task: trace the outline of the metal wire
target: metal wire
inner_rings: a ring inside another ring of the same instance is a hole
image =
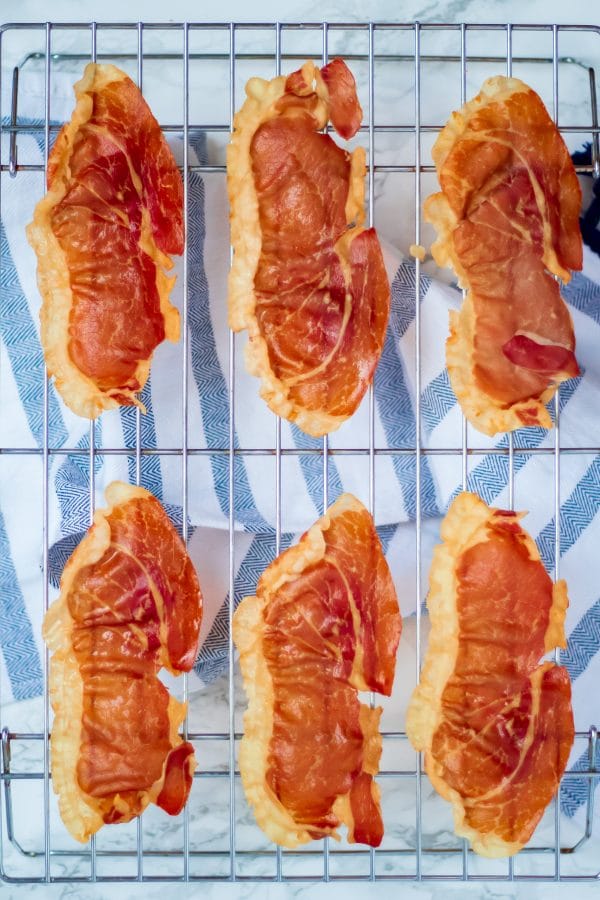
[[[508,464],[508,509],[514,509],[514,433],[510,432],[508,436],[509,449]],[[512,26],[508,23],[506,37],[506,71],[507,77],[511,77],[513,65],[512,52]],[[514,869],[514,858],[510,857],[508,861],[508,875],[509,881],[514,881],[515,872]]]
[[[467,417],[462,413],[462,487],[463,491],[468,491],[468,437],[469,435]],[[460,34],[461,80],[460,89],[461,107],[466,101],[466,28],[463,22]],[[462,877],[464,881],[468,881],[469,869],[468,843],[463,837],[462,842]],[[463,303],[466,298],[466,290],[463,290]]]
[[[44,364],[43,377],[43,474],[42,541],[43,609],[44,617],[48,609],[49,599],[48,559],[49,555],[49,492],[48,420],[49,416],[49,394],[48,373]],[[43,754],[44,776],[44,821],[49,823],[49,742],[50,728],[49,705],[49,653],[46,645],[44,652],[44,700],[43,721],[44,737]],[[44,191],[46,184],[50,143],[48,128],[50,117],[51,27],[47,23],[45,37],[45,54],[46,52],[44,87],[45,117],[44,156]],[[50,828],[47,827],[44,836],[44,852],[45,882],[50,881]]]
[[[281,467],[282,463],[281,446],[281,416],[275,416],[276,424],[275,493],[275,556],[279,556],[281,545]],[[282,74],[281,67],[281,24],[277,22],[275,36],[276,40],[275,55],[275,74],[278,78]],[[276,880],[281,883],[283,876],[283,855],[281,846],[276,846]]]
[[[415,544],[416,643],[416,657],[415,684],[419,682],[422,658],[421,597],[421,417],[420,409],[421,399],[421,326],[420,303],[420,258],[415,258],[415,439],[415,485],[416,489],[415,510],[416,537]],[[414,30],[414,64],[415,168],[414,207],[415,219],[414,242],[417,247],[421,244],[421,104],[420,92],[421,78],[420,43],[421,39],[420,25],[416,22]],[[415,809],[416,851],[416,877],[419,881],[422,877],[422,756],[419,751],[416,756]]]
[[[194,775],[194,785],[213,778],[229,784],[228,850],[201,850],[191,844],[189,803],[184,813],[181,849],[151,849],[143,845],[143,819],[137,819],[135,848],[128,850],[97,849],[95,839],[80,850],[53,847],[50,823],[48,653],[44,654],[44,711],[42,732],[21,733],[4,727],[1,740],[0,877],[9,882],[136,881],[351,881],[422,880],[427,881],[580,880],[561,872],[560,856],[574,853],[593,836],[594,784],[597,778],[597,728],[577,731],[577,740],[588,741],[589,769],[566,771],[565,777],[584,779],[588,786],[585,831],[573,845],[560,847],[560,804],[555,800],[554,841],[545,846],[527,846],[521,855],[544,854],[555,859],[552,876],[519,873],[510,860],[507,875],[479,875],[469,870],[471,854],[465,843],[438,847],[427,846],[423,830],[423,770],[419,755],[413,767],[384,768],[377,778],[415,781],[415,846],[362,850],[333,848],[327,840],[309,851],[249,850],[238,846],[236,800],[236,745],[242,735],[236,731],[234,649],[231,635],[235,583],[236,461],[243,457],[274,456],[275,554],[281,551],[283,457],[321,456],[322,460],[322,510],[327,510],[330,458],[347,455],[368,460],[368,506],[375,513],[376,460],[380,457],[412,457],[415,465],[415,505],[416,679],[420,671],[422,655],[422,471],[426,457],[460,457],[463,490],[468,488],[468,460],[491,454],[505,457],[508,470],[508,505],[513,508],[515,460],[522,455],[551,455],[554,461],[555,577],[559,576],[560,538],[560,458],[569,454],[600,454],[600,447],[561,446],[558,391],[554,407],[556,427],[552,446],[522,447],[511,433],[506,447],[478,447],[463,418],[460,446],[432,448],[422,446],[421,423],[421,262],[415,261],[415,438],[407,446],[377,447],[374,393],[369,391],[368,448],[331,448],[326,437],[319,448],[283,448],[280,418],[274,417],[275,447],[247,448],[237,446],[235,419],[235,335],[229,332],[229,401],[228,446],[208,449],[191,445],[189,430],[189,264],[187,242],[183,258],[182,371],[181,447],[145,447],[140,411],[135,412],[135,437],[132,447],[96,447],[95,423],[90,423],[88,448],[53,447],[49,442],[48,381],[44,372],[42,447],[0,447],[0,456],[39,457],[42,468],[42,530],[43,610],[48,607],[49,467],[54,456],[87,456],[89,476],[89,511],[93,518],[95,498],[95,467],[99,455],[124,456],[133,461],[135,483],[144,484],[144,460],[152,456],[181,457],[183,537],[188,538],[189,460],[195,456],[228,456],[229,598],[228,728],[222,732],[190,732],[187,717],[183,725],[183,736],[194,742],[217,741],[228,745],[227,761],[217,770],[199,768]],[[422,122],[423,62],[451,62],[458,67],[461,103],[467,99],[467,67],[473,62],[503,63],[511,76],[514,62],[539,62],[552,67],[554,120],[558,123],[559,63],[583,66],[578,60],[559,56],[559,33],[580,31],[599,36],[600,28],[548,25],[397,23],[137,23],[78,23],[7,25],[0,27],[0,64],[7,31],[39,31],[44,37],[44,52],[28,52],[21,66],[39,61],[44,65],[45,117],[42,125],[25,126],[17,123],[19,67],[14,72],[10,122],[1,128],[8,136],[8,161],[0,159],[0,171],[16,177],[22,172],[47,171],[49,147],[59,126],[52,125],[50,103],[53,68],[64,61],[109,58],[135,61],[138,86],[143,90],[144,61],[159,59],[171,67],[182,66],[183,122],[163,129],[183,136],[184,226],[188,235],[189,172],[223,173],[224,165],[189,163],[188,138],[191,129],[219,133],[231,132],[236,105],[236,63],[242,60],[270,60],[277,75],[281,74],[283,62],[318,58],[324,65],[329,59],[330,32],[350,31],[364,35],[368,51],[345,54],[346,58],[368,63],[368,119],[360,129],[368,142],[367,205],[369,226],[375,225],[375,179],[381,173],[408,173],[414,177],[415,244],[421,244],[421,176],[436,170],[423,160],[422,137],[436,132],[443,125]],[[190,123],[190,60],[227,60],[229,79],[229,107],[225,122]],[[414,74],[414,121],[383,125],[376,123],[377,88],[376,63],[411,62]],[[15,831],[12,782],[40,782],[43,790],[44,842],[41,849],[24,850]],[[415,164],[377,164],[376,136],[380,134],[412,134],[415,140]],[[552,38],[551,56],[513,56],[514,32],[547,32]],[[468,55],[467,34],[485,30],[505,33],[505,56]],[[97,53],[97,32],[118,29],[136,32],[136,53]],[[55,31],[89,30],[92,50],[87,54],[52,52],[52,38]],[[15,771],[10,747],[17,741],[43,748],[43,766],[38,771]],[[37,132],[44,135],[44,165],[18,163],[19,134]],[[6,865],[6,839],[25,858],[43,860],[43,875],[12,876]],[[460,54],[422,53],[424,32],[445,32],[458,34]],[[181,34],[182,52],[157,53],[146,51],[144,35],[160,30]],[[270,31],[274,40],[274,52],[237,51],[238,31]],[[395,30],[413,38],[413,53],[377,53],[377,33]],[[202,32],[222,31],[229,41],[228,51],[190,51],[190,35]],[[307,54],[292,53],[282,46],[285,33],[312,32],[321,49]],[[97,859],[135,859],[136,871],[130,878],[97,872]],[[51,864],[53,859],[89,859],[89,875],[53,876]],[[149,859],[181,859],[184,867],[180,876],[148,874],[143,863]],[[460,874],[440,875],[424,870],[423,861],[444,856],[460,858]],[[322,859],[321,875],[287,874],[287,861]],[[348,857],[368,860],[368,871],[361,875],[341,874],[331,863]],[[245,875],[240,863],[250,859],[273,860],[272,875]],[[190,870],[190,861],[210,858],[228,863],[227,874]],[[595,148],[600,130],[596,117],[592,123],[566,126],[562,132],[592,134]],[[383,731],[384,742],[395,741],[400,751],[407,738],[404,731]],[[395,858],[414,863],[412,871],[391,872],[387,868]],[[594,172],[599,166],[597,151],[590,166],[579,167],[581,172]],[[187,700],[188,684],[184,675],[183,694]]]
[[[140,407],[135,408],[135,438],[136,442],[135,469],[135,482],[138,487],[142,482],[142,458],[141,454],[142,444],[141,413]],[[136,843],[137,865],[136,880],[139,882],[143,881],[143,861],[144,857],[143,844],[143,825],[142,818],[138,817],[136,821]],[[143,95],[143,23],[139,21],[137,39],[137,83],[139,90]]]
[[[329,444],[328,435],[323,436],[323,513],[324,515],[328,507],[329,467]],[[330,879],[330,844],[329,837],[325,837],[323,841],[323,880],[328,883]],[[321,62],[324,67],[328,62],[328,23],[323,22],[322,27],[322,55]]]
[[[229,576],[228,621],[229,630],[228,649],[229,757],[229,809],[230,879],[236,879],[236,826],[235,803],[235,697],[233,632],[234,596],[235,582],[234,578],[235,556],[235,460],[234,452],[235,442],[235,334],[230,328],[229,335],[229,452],[228,482],[229,498]],[[235,23],[229,25],[229,125],[232,133],[235,111],[235,57],[236,53],[235,36]],[[232,259],[233,253],[232,247],[229,253]]]

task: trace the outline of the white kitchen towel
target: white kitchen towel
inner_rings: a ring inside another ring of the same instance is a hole
[[[44,371],[38,324],[40,300],[35,281],[35,258],[23,231],[43,190],[42,173],[21,171],[15,179],[3,178],[1,211],[2,373],[0,388],[1,461],[0,496],[0,621],[4,698],[25,699],[41,692],[42,521]],[[228,462],[225,450],[229,432],[229,348],[226,315],[226,278],[229,261],[227,209],[223,174],[207,175],[189,172],[188,284],[189,336],[188,446],[196,451],[188,460],[188,522],[192,535],[189,547],[202,579],[207,606],[197,673],[204,683],[218,677],[227,667]],[[407,525],[417,514],[415,447],[415,265],[386,247],[386,263],[392,284],[392,312],[385,346],[375,380],[375,446],[384,452],[376,456],[375,517],[395,575],[404,615],[414,611],[414,525]],[[569,647],[563,656],[573,679],[577,726],[581,728],[600,720],[595,682],[599,674],[600,604],[595,563],[600,530],[600,457],[593,450],[563,454],[560,475],[560,573],[569,583],[571,602],[568,617]],[[421,458],[421,513],[428,522],[423,560],[425,573],[436,521],[461,486],[462,419],[443,367],[449,309],[460,305],[458,291],[423,276],[419,288],[421,323],[421,439],[424,447],[435,452]],[[50,453],[48,487],[49,560],[53,599],[64,562],[89,524],[89,424],[70,413],[50,384],[48,430]],[[141,418],[142,446],[171,452],[142,457],[142,484],[154,492],[180,528],[182,523],[183,343],[159,347],[143,397],[148,413]],[[561,446],[571,449],[600,446],[600,290],[597,259],[586,254],[586,270],[565,289],[575,321],[582,376],[560,388]],[[275,554],[274,455],[251,454],[235,459],[236,601],[255,588],[257,577]],[[556,433],[524,428],[514,436],[515,505],[531,509],[525,525],[536,538],[546,565],[553,570],[555,536],[553,446]],[[321,514],[324,469],[318,455],[286,455],[283,461],[282,548],[288,545]],[[94,430],[95,447],[109,451],[132,447],[130,455],[106,452],[95,457],[96,500],[101,505],[103,487],[114,478],[135,480],[135,410],[123,409],[102,415]],[[253,450],[275,447],[275,418],[259,398],[256,380],[246,374],[241,353],[243,339],[237,339],[235,375],[235,446]],[[469,428],[469,486],[489,503],[507,505],[509,467],[505,436],[490,440]],[[328,469],[329,502],[346,489],[368,500],[368,455],[332,455]],[[369,412],[367,399],[353,418],[329,439],[332,449],[369,448]],[[43,159],[43,132],[18,135],[19,162],[39,164]],[[286,422],[282,423],[283,448],[317,450],[323,446]],[[562,791],[563,808],[572,814],[584,800],[585,783],[569,780]],[[71,114],[72,98],[70,81],[63,96],[53,93],[53,115],[60,120]],[[193,163],[207,159],[204,134],[190,134],[190,159]],[[182,307],[182,262],[173,302]],[[171,141],[175,155],[182,160],[181,139]],[[31,449],[30,455],[10,453],[10,449]],[[585,753],[573,764],[587,767]]]

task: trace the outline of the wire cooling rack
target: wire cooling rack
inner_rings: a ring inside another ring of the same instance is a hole
[[[436,91],[454,91],[455,107],[467,99],[467,74],[479,66],[486,77],[528,64],[550,79],[550,110],[566,138],[592,141],[592,162],[577,170],[600,177],[599,133],[594,70],[580,60],[579,51],[584,41],[593,60],[600,60],[600,29],[591,26],[355,23],[157,24],[44,23],[3,25],[0,30],[0,69],[5,79],[10,42],[18,39],[22,49],[12,76],[12,108],[0,110],[7,142],[2,142],[1,179],[18,178],[23,171],[46,171],[49,150],[58,128],[50,119],[50,106],[54,73],[72,67],[74,82],[86,60],[105,59],[130,68],[143,90],[146,66],[158,64],[178,85],[183,120],[162,122],[165,131],[182,135],[186,234],[191,170],[224,177],[224,159],[191,165],[188,155],[188,134],[194,128],[225,142],[242,95],[239,68],[244,66],[244,81],[257,68],[268,77],[291,70],[308,57],[324,62],[335,53],[347,58],[359,74],[366,117],[359,136],[368,150],[367,195],[369,224],[376,224],[376,184],[381,175],[404,176],[415,224],[407,243],[422,243],[421,212],[424,177],[434,173],[426,150],[445,120],[428,119],[425,109],[432,87],[428,66],[437,66]],[[327,840],[293,852],[273,848],[251,824],[235,767],[239,737],[236,698],[242,705],[230,636],[225,727],[194,730],[186,719],[183,732],[197,747],[200,764],[187,808],[167,829],[151,830],[151,810],[131,825],[104,829],[83,848],[70,842],[57,817],[49,767],[50,719],[48,693],[43,698],[42,731],[11,731],[10,710],[0,705],[2,731],[0,875],[6,882],[380,880],[593,880],[599,878],[594,814],[597,730],[587,722],[576,722],[579,745],[588,748],[589,768],[565,774],[586,784],[587,800],[580,833],[562,839],[560,805],[554,801],[532,843],[514,860],[496,862],[479,859],[452,835],[447,805],[433,806],[433,816],[443,822],[441,836],[431,827],[421,759],[411,751],[400,721],[396,730],[384,729],[384,756],[379,781],[383,791],[387,836],[381,850],[331,845]],[[320,450],[282,447],[281,421],[273,416],[274,444],[260,448],[235,447],[235,336],[229,334],[229,445],[208,450],[196,447],[188,430],[189,266],[187,245],[183,259],[183,324],[181,445],[157,448],[143,445],[140,414],[137,410],[135,445],[127,448],[96,447],[95,423],[90,423],[89,450],[49,446],[49,389],[43,380],[43,448],[0,447],[0,454],[38,455],[42,472],[41,560],[45,581],[40,614],[48,607],[48,470],[52,454],[84,454],[89,458],[90,518],[94,509],[94,462],[97,454],[124,454],[134,461],[135,481],[143,483],[143,459],[154,454],[180,457],[184,538],[188,538],[189,458],[202,453],[225,456],[228,461],[229,517],[229,625],[233,614],[236,498],[234,456],[260,453],[273,458],[277,553],[281,543],[282,462],[288,454],[319,454],[323,462],[323,509],[327,507],[329,457],[342,453],[367,459],[369,506],[374,513],[376,461],[383,454],[414,457],[416,485],[415,552],[416,633],[415,678],[419,672],[424,641],[421,633],[422,519],[421,466],[427,454],[446,454],[461,466],[463,488],[467,486],[470,459],[492,453],[509,456],[509,505],[514,501],[514,459],[521,453],[552,454],[554,475],[555,553],[554,577],[559,577],[561,459],[567,454],[599,454],[600,446],[561,446],[558,393],[554,405],[556,425],[553,446],[525,449],[512,434],[506,447],[482,447],[464,422],[458,444],[436,449],[421,446],[421,374],[420,261],[415,261],[415,410],[417,425],[414,446],[378,447],[375,438],[373,392],[369,397],[369,431],[364,448],[333,450],[325,437]],[[199,63],[222,66],[226,97],[217,120],[190,119],[190,99],[202,85],[202,75],[193,86],[192,69]],[[572,68],[583,72],[590,103],[590,121],[565,123],[559,115],[559,88]],[[39,66],[44,82],[44,120],[36,125],[18,123],[20,71]],[[377,121],[381,79],[408,81],[411,99],[398,119]],[[19,134],[37,132],[43,136],[45,165],[19,162]],[[25,803],[30,820],[42,821],[44,838],[40,846],[30,846],[22,818]],[[197,839],[191,824],[199,819],[220,834],[221,843]],[[379,152],[380,137],[407,139],[412,149],[407,159],[400,148]],[[221,762],[211,769],[202,764],[208,746],[218,747]],[[211,804],[222,791],[224,820],[218,824]],[[482,36],[493,49],[480,50]],[[110,836],[120,830],[121,840],[111,843]],[[399,788],[385,799],[388,784]],[[183,696],[187,699],[188,685],[184,675]],[[19,798],[21,787],[34,791]],[[48,656],[43,671],[47,685]]]

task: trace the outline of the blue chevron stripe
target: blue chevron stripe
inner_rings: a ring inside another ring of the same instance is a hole
[[[14,698],[21,701],[39,695],[42,691],[43,679],[39,656],[33,635],[33,631],[10,552],[10,546],[2,514],[0,511],[0,634],[2,638],[2,650]]]
[[[591,280],[579,272],[575,272],[570,282],[562,288],[562,294],[569,304],[593,319],[596,323],[600,324],[600,284]]]
[[[22,290],[10,250],[4,227],[0,222],[0,290],[2,294],[2,315],[0,319],[0,333],[5,344],[21,402],[32,434],[39,446],[44,445],[43,425],[44,360],[37,327],[30,314],[26,298]],[[54,387],[50,384],[49,391],[48,428],[50,445],[59,446],[66,440],[67,432]]]
[[[206,132],[196,129],[190,129],[188,132],[188,143],[195,154],[199,165],[204,165],[208,163],[207,138]]]
[[[445,367],[440,374],[429,383],[421,395],[421,414],[427,432],[429,435],[445,417],[456,404],[456,398],[450,384],[448,373]]]
[[[567,650],[561,653],[561,664],[567,668],[572,682],[584,672],[595,655],[600,649],[600,598],[587,610],[569,635]]]
[[[191,172],[189,178],[189,281],[191,296],[195,299],[189,306],[190,344],[193,373],[200,400],[203,425],[208,447],[226,446],[228,442],[229,401],[227,385],[220,366],[211,322],[208,285],[204,267],[204,248],[205,230],[204,207],[204,183],[197,173]],[[245,463],[242,457],[236,456],[234,460],[235,500],[235,518],[248,531],[256,533],[272,533],[273,529],[257,509],[249,482]],[[229,464],[226,456],[211,456],[210,460],[217,499],[224,517],[229,515]],[[234,447],[239,448],[237,433],[234,437]]]
[[[560,514],[561,533],[560,538],[560,552],[562,556],[569,550],[594,519],[598,511],[598,487],[600,483],[600,456],[596,456],[583,477],[578,483],[567,500],[561,505]],[[554,549],[555,521],[554,516],[537,536],[536,540],[542,558],[547,567],[552,567],[554,563]]]
[[[159,501],[163,503],[163,486],[160,455],[141,456],[141,478],[142,486],[151,491]],[[140,396],[146,408],[146,413],[141,418],[142,445],[146,448],[156,449],[157,443],[152,397],[151,374]],[[134,407],[120,407],[120,414],[124,437],[126,446],[135,449],[136,443],[136,411]],[[129,481],[134,485],[136,478],[136,462],[134,456],[127,456]]]
[[[37,328],[32,319],[10,250],[4,225],[0,222],[0,294],[2,298],[2,313],[0,317],[0,332],[14,376],[21,403],[31,432],[38,446],[43,446],[44,432],[43,398],[44,388],[44,361]],[[10,546],[0,511],[0,631],[4,658],[15,699],[24,699],[41,694],[43,687],[41,664],[25,602],[10,553]],[[58,446],[64,443],[67,433],[53,385],[49,389],[48,434],[51,444]]]
[[[206,683],[211,683],[226,672],[228,668],[229,610],[229,594],[218,613],[201,650],[195,668],[196,673]],[[235,609],[244,597],[255,593],[258,580],[264,571],[275,557],[275,534],[264,533],[255,535],[239,568],[234,583],[234,603]],[[284,532],[281,536],[281,552],[291,545],[294,535]]]
[[[399,339],[404,335],[414,318],[415,266],[404,262],[400,267],[392,284],[392,298],[390,322],[381,359],[375,377],[375,396],[381,421],[386,435],[387,444],[391,448],[413,447],[416,439],[415,417],[398,345]],[[416,459],[412,456],[392,456],[392,465],[402,490],[407,517],[414,520],[416,513]],[[436,491],[428,459],[423,457],[421,463],[421,493],[423,515],[439,515]],[[430,279],[422,277],[420,281],[421,298],[425,295],[430,285]]]
[[[586,670],[600,649],[600,598],[583,615],[568,637],[567,649],[561,653],[561,664],[566,667],[573,683]],[[584,779],[572,776],[564,779],[561,794],[561,809],[571,818],[577,810],[587,799],[588,785]],[[580,756],[572,767],[578,772],[587,769],[589,765],[588,753],[586,749]]]
[[[382,548],[384,555],[387,554],[391,541],[399,526],[396,523],[391,525],[379,526],[376,529],[382,544]]]
[[[55,478],[55,486],[61,509],[61,530],[64,535],[85,531],[89,524],[89,456],[70,454],[64,460],[58,469]],[[98,418],[95,429],[95,445],[100,448],[102,444],[102,420]],[[89,432],[86,431],[77,443],[77,450],[89,450]],[[97,476],[103,467],[103,459],[101,455],[97,455],[94,460],[94,471]]]
[[[323,500],[323,457],[310,455],[299,455],[300,465],[309,494],[317,510],[321,511]],[[329,458],[328,465],[328,500],[330,505],[338,498],[343,491],[343,486],[334,458]],[[322,449],[322,440],[309,436],[296,426],[292,425],[292,433],[295,446],[299,449]]]
[[[467,489],[476,491],[486,503],[492,504],[508,483],[509,470],[509,463],[508,456],[503,455],[487,454],[468,474]],[[533,448],[540,446],[547,434],[547,430],[540,428],[528,428],[515,431],[515,446]],[[559,397],[559,409],[561,414],[575,393],[581,381],[581,377],[570,379],[561,386]],[[523,454],[516,454],[513,459],[515,476],[529,460],[530,456]],[[508,448],[508,437],[504,434],[496,444],[498,448]],[[448,506],[461,490],[459,485],[453,493],[449,501]]]
[[[48,564],[49,583],[58,588],[64,565],[84,535],[90,523],[90,504],[89,456],[71,454],[66,457],[57,470],[54,481],[55,488],[61,511],[61,532],[63,537],[49,549]],[[100,448],[102,441],[102,419],[97,419],[95,430],[95,444]],[[77,449],[89,449],[89,431],[78,440]],[[95,475],[99,474],[103,466],[103,456],[95,456],[94,467]]]

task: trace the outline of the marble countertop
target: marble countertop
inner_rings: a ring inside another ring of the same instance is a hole
[[[189,0],[169,0],[168,4],[150,0],[101,0],[23,0],[13,5],[1,0],[0,18],[5,21],[138,21],[324,21],[364,21],[368,15],[374,20],[466,22],[507,22],[600,24],[595,2],[572,0],[567,4],[548,0],[490,2],[486,0],[408,0],[399,4],[390,0],[373,0],[368,4],[354,0],[329,0],[277,3],[272,0],[257,0],[251,5],[239,0],[225,0],[219,5],[193,3]],[[141,898],[202,896],[207,899],[297,897],[332,898],[439,898],[443,896],[494,898],[507,897],[551,898],[560,894],[561,900],[600,898],[600,885],[511,884],[507,883],[377,884],[278,885],[243,883],[234,884],[171,885],[101,885],[1,886],[2,897]],[[216,852],[228,847],[228,790],[226,778],[197,779],[190,807],[190,837],[195,844]],[[394,698],[385,704],[384,723],[399,728],[414,679],[414,620],[406,621]],[[227,685],[223,679],[204,692],[193,695],[190,706],[191,727],[202,731],[202,723],[210,716],[211,730],[227,730]],[[401,846],[414,822],[414,788],[400,782],[384,785],[384,802],[397,811],[389,839]],[[378,227],[385,237],[403,249],[409,245],[412,223],[405,224],[397,214],[398,200],[387,195],[383,180],[376,193]],[[425,832],[434,846],[447,846],[453,841],[448,806],[426,791],[423,808]],[[30,811],[38,808],[27,782],[20,782],[21,800],[14,826],[28,848],[43,846],[43,824]],[[158,811],[148,810],[144,817],[144,846],[160,848],[181,845],[181,826],[173,828]],[[30,701],[2,709],[2,720],[14,730],[39,730],[39,703]],[[238,847],[266,847],[239,790],[236,798]],[[226,766],[227,743],[207,742],[201,747],[201,768],[217,773]],[[564,116],[577,118],[585,104],[583,75],[574,72],[571,93],[564,94]],[[135,825],[104,831],[97,841],[100,848],[133,846]],[[589,870],[600,857],[598,837],[578,861],[567,861],[569,874]],[[22,34],[3,57],[3,76],[27,46],[27,34]],[[413,767],[410,749],[396,744],[383,752],[396,754],[394,768]],[[22,747],[17,758],[24,771],[40,765],[34,747]],[[581,41],[577,49],[584,62],[600,59],[600,44]],[[438,118],[448,106],[448,98],[438,91],[431,91],[432,105],[427,114]],[[5,852],[12,872],[32,871],[31,862],[9,852]],[[506,874],[506,863],[487,869],[470,857],[471,872]],[[65,874],[74,867],[63,859],[53,862],[53,875]],[[53,804],[53,823],[62,844],[68,843]],[[458,873],[457,860],[453,857],[435,871]],[[581,822],[563,828],[563,839],[576,838]],[[254,870],[248,869],[246,874],[272,873],[272,858]],[[236,682],[238,728],[243,704],[242,686]],[[148,873],[168,874],[161,863],[148,861]],[[551,872],[550,863],[542,860],[534,869],[539,872]],[[553,822],[549,817],[543,831],[551,841]],[[502,53],[504,45],[493,37],[493,52]],[[517,74],[535,81],[536,73],[525,69]],[[398,101],[398,85],[388,85],[388,89]],[[350,859],[347,871],[364,864]],[[319,861],[301,871],[316,871]],[[515,39],[515,51],[527,49]],[[472,76],[481,81],[481,71]]]

